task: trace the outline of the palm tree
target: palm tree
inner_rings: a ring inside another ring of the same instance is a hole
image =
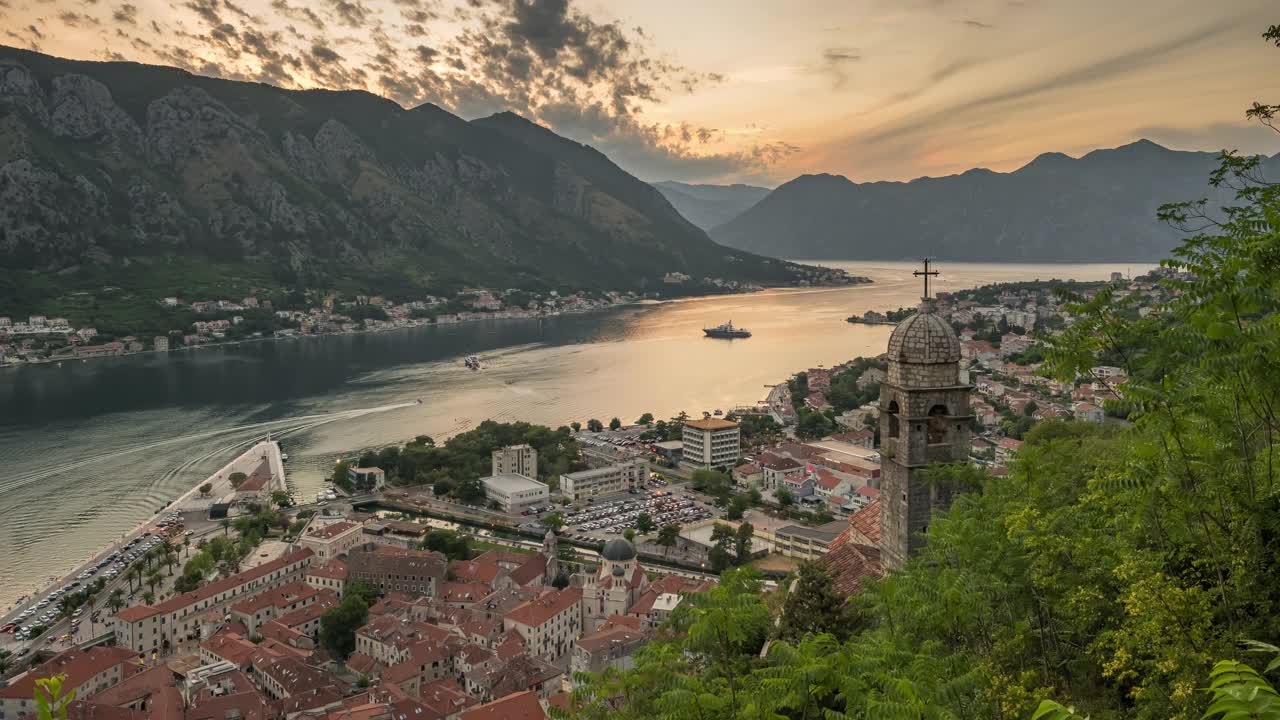
[[[162,581],[158,568],[149,573],[146,578],[146,582],[153,594],[155,590],[156,585],[160,584]]]
[[[130,592],[134,592],[134,582],[140,579],[142,574],[142,570],[140,566],[134,565],[127,571],[126,576],[130,584]]]
[[[124,606],[124,593],[122,589],[116,588],[111,594],[108,599],[108,603],[113,613],[117,612]]]
[[[224,531],[224,537],[229,533],[229,529],[231,525],[231,521],[227,518],[223,518],[219,523]]]
[[[163,560],[168,568],[168,573],[171,577],[173,573],[173,565],[178,561],[178,555],[171,549],[167,549],[163,556]]]
[[[191,542],[190,540],[190,536],[184,536],[182,542],[185,552],[186,557],[189,559],[190,552],[189,550]]]
[[[0,650],[0,675],[6,674],[11,667],[11,655],[10,651],[4,650]]]
[[[145,604],[150,605],[155,602],[155,596],[153,592],[149,591],[143,594],[143,600]]]

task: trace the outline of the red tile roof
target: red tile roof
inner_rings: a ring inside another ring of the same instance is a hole
[[[877,497],[860,509],[850,515],[848,519],[851,527],[859,532],[872,543],[878,543],[880,538],[881,505]]]
[[[241,600],[232,605],[232,610],[251,615],[268,607],[284,608],[292,604],[306,600],[318,594],[317,590],[300,579]]]
[[[684,425],[697,429],[707,431],[712,431],[729,429],[738,427],[737,423],[717,418],[707,418],[699,420],[686,420]]]
[[[73,689],[97,675],[117,665],[124,663],[133,663],[139,654],[123,647],[104,647],[100,646],[84,650],[68,650],[55,656],[38,667],[15,679],[8,685],[0,689],[0,699],[30,699],[34,697],[35,681],[40,678],[46,678],[61,674],[67,677],[64,689]],[[126,676],[128,672],[122,672],[122,677]]]
[[[515,693],[464,712],[460,720],[546,720],[547,716],[540,703],[536,691],[524,691]]]
[[[875,579],[883,576],[884,570],[880,562],[879,548],[847,542],[832,550],[818,560],[827,570],[831,576],[835,590],[844,595],[855,595],[868,580]]]
[[[540,554],[529,554],[520,566],[511,571],[509,577],[519,586],[525,586],[544,576],[547,565],[547,558]]]
[[[476,582],[465,583],[461,582],[450,582],[444,584],[440,590],[439,599],[445,602],[460,603],[475,603],[479,602],[491,594],[492,590],[488,584]]]
[[[582,588],[571,587],[556,591],[548,591],[539,597],[516,608],[506,615],[506,619],[532,627],[539,626],[565,610],[576,605],[582,598]]]
[[[358,527],[355,523],[343,521],[308,530],[306,534],[306,538],[313,538],[323,540],[331,539],[354,527]]]
[[[121,620],[132,623],[154,615],[167,614],[215,596],[251,581],[269,575],[277,570],[307,559],[315,554],[309,549],[302,549],[232,576],[209,583],[194,591],[177,595],[155,606],[137,605],[123,610],[116,616]]]
[[[502,570],[496,562],[481,561],[477,559],[468,561],[454,561],[450,563],[450,568],[456,581],[460,583],[483,583],[487,585],[493,582]]]
[[[310,567],[306,575],[324,578],[345,581],[348,576],[348,569],[346,564],[342,561],[335,558],[321,565]]]
[[[224,631],[201,643],[200,647],[215,656],[232,663],[238,667],[246,667],[257,648],[256,645],[237,633]]]

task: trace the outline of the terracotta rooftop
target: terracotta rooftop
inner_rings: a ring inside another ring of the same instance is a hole
[[[344,521],[339,522],[308,530],[306,534],[306,538],[312,538],[322,540],[329,540],[353,528],[359,526],[355,523]]]
[[[264,489],[273,476],[271,469],[267,460],[263,460],[249,475],[245,481],[237,488],[237,492],[249,492],[260,491]]]
[[[536,599],[518,607],[507,614],[506,619],[532,627],[539,626],[565,610],[576,605],[582,598],[582,588],[570,587],[557,591],[548,591]]]
[[[156,696],[160,701],[169,699],[158,696],[164,688],[176,688],[178,678],[167,666],[159,665],[134,674],[121,682],[88,698],[95,703],[116,706],[127,705]],[[180,717],[182,705],[180,696],[178,707]]]
[[[705,418],[698,420],[686,420],[685,425],[699,430],[710,431],[730,429],[738,427],[737,423],[717,418]]]
[[[50,677],[61,674],[67,677],[65,688],[75,688],[114,666],[124,663],[133,663],[139,654],[125,648],[99,646],[84,650],[68,650],[57,655],[35,668],[11,681],[8,685],[0,689],[0,698],[29,699],[34,697],[36,679]],[[127,669],[121,676],[129,674]]]
[[[546,720],[547,716],[539,701],[538,694],[533,691],[525,691],[511,694],[489,703],[474,708],[463,713],[461,720]]]
[[[518,585],[523,586],[530,584],[545,574],[547,565],[547,558],[540,554],[529,554],[521,565],[510,572],[509,578]],[[548,582],[554,578],[547,578]]]
[[[484,561],[478,558],[473,560],[463,561],[453,561],[449,564],[455,580],[460,583],[483,583],[487,585],[493,582],[503,570],[496,562]]]
[[[334,558],[321,565],[310,567],[306,575],[330,579],[345,581],[348,576],[348,569],[346,563],[341,560]]]
[[[878,543],[880,538],[881,505],[878,498],[872,500],[867,505],[850,515],[848,519],[851,527],[860,533],[872,543]]]
[[[853,595],[860,591],[865,581],[881,578],[885,573],[880,561],[879,549],[873,546],[856,544],[849,542],[841,545],[821,557],[818,562],[826,568],[832,579],[834,589],[842,595]]]
[[[246,667],[257,648],[256,645],[237,633],[223,631],[201,643],[200,648],[239,667]]]
[[[298,580],[239,601],[232,605],[232,610],[251,615],[268,607],[285,608],[295,603],[305,601],[317,595],[319,591],[302,581]]]
[[[488,584],[477,582],[449,582],[442,585],[438,596],[443,602],[460,603],[478,603],[491,594],[492,590]]]
[[[177,595],[155,606],[145,605],[137,605],[120,611],[117,617],[123,621],[132,623],[155,615],[171,613],[222,593],[258,578],[264,577],[280,569],[312,557],[314,553],[309,549],[303,549],[262,564],[232,576],[211,582],[194,591]]]

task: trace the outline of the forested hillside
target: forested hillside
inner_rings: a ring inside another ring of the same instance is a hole
[[[1142,318],[1125,298],[1106,291],[1074,308],[1079,320],[1051,343],[1047,369],[1063,380],[1082,377],[1103,355],[1122,365],[1129,379],[1123,390],[1131,426],[1117,428],[1047,420],[1031,430],[1007,478],[993,478],[970,466],[935,466],[930,479],[966,488],[951,510],[929,524],[927,549],[904,569],[866,587],[845,606],[809,568],[794,591],[768,595],[747,573],[728,574],[719,588],[681,604],[663,639],[644,648],[634,669],[581,679],[571,715],[581,718],[867,718],[1014,719],[1080,717],[1114,720],[1277,717],[1277,663],[1243,644],[1280,641],[1280,466],[1276,460],[1280,415],[1280,187],[1258,183],[1256,160],[1225,154],[1212,182],[1235,191],[1236,207],[1207,223],[1198,202],[1165,206],[1160,216],[1177,226],[1205,229],[1183,241],[1165,265],[1178,274],[1166,280],[1176,299]],[[1250,116],[1270,125],[1280,105],[1255,105]],[[1216,661],[1248,662],[1264,673],[1261,678],[1242,665],[1220,665],[1207,691]],[[1265,38],[1280,46],[1280,26],[1272,26]]]

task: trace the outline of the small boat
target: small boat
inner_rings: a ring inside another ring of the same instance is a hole
[[[751,332],[744,328],[735,328],[730,320],[729,322],[712,328],[704,328],[704,332],[707,337],[724,339],[747,338],[751,337]]]
[[[281,452],[281,462],[288,461],[290,456],[286,453]]]
[[[722,410],[720,409],[716,409],[713,414],[716,416],[722,416],[723,414]]]
[[[464,366],[472,370],[476,370],[480,369],[480,362],[477,356],[473,355],[469,355],[464,360]]]

